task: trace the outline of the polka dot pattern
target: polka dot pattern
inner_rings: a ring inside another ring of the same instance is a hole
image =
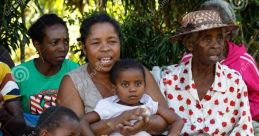
[[[246,87],[242,79],[239,74],[235,74],[235,71],[230,69],[227,67],[218,63],[216,65],[215,79],[214,82],[208,90],[205,96],[200,100],[198,96],[197,89],[192,77],[191,70],[191,60],[184,64],[168,66],[166,70],[168,72],[163,72],[162,79],[160,83],[160,88],[166,96],[167,103],[168,103],[170,108],[174,110],[178,115],[182,117],[185,123],[184,127],[182,130],[181,135],[196,135],[203,134],[215,136],[222,135],[220,136],[228,135],[235,136],[239,136],[253,135],[252,121],[250,111],[248,105],[248,95]]]

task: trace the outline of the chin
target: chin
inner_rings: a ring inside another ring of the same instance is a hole
[[[59,66],[63,64],[64,60],[60,61],[57,61],[53,63],[52,64],[52,65]]]
[[[100,69],[99,70],[99,71],[104,72],[110,72],[112,68],[113,67],[104,67]]]

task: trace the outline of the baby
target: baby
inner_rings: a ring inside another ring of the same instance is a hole
[[[176,114],[172,111],[159,105],[158,102],[153,101],[151,97],[145,93],[145,88],[146,84],[145,79],[145,73],[143,65],[132,59],[122,59],[115,63],[111,71],[110,76],[111,81],[114,86],[116,95],[100,100],[97,104],[93,112],[87,113],[85,117],[90,124],[96,122],[100,120],[104,120],[109,119],[115,117],[119,115],[123,112],[137,108],[143,108],[143,116],[149,116],[155,114],[159,115],[167,121],[167,123],[171,125],[171,127],[169,130],[169,135],[178,135],[182,129],[183,123],[176,122]],[[134,134],[140,136],[147,136],[151,135],[144,131]],[[132,125],[138,121],[133,119],[130,123]],[[121,135],[118,131],[111,134],[112,135]],[[120,125],[122,124],[117,124]]]

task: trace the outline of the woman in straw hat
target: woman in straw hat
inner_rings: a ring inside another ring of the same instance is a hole
[[[193,54],[193,57],[184,63],[180,63],[179,65],[173,65],[166,67],[162,73],[160,81],[160,88],[163,92],[170,108],[174,110],[178,115],[182,117],[185,122],[185,125],[180,134],[187,135],[253,135],[252,119],[251,118],[249,105],[247,88],[241,76],[237,71],[230,69],[226,66],[220,64],[219,61],[223,52],[225,32],[237,28],[234,24],[223,24],[219,15],[219,13],[214,10],[198,10],[200,11],[191,12],[184,16],[181,23],[181,27],[171,39],[173,41],[181,40],[188,51]]]
[[[230,68],[238,71],[241,75],[245,83],[246,83],[249,95],[248,96],[249,100],[252,119],[259,122],[259,70],[258,70],[256,62],[253,57],[249,54],[247,52],[246,48],[244,44],[240,44],[238,45],[234,43],[227,40],[225,40],[225,46],[222,60],[220,60],[220,63],[226,65]],[[235,24],[236,20],[235,14],[233,9],[229,3],[223,0],[211,0],[204,2],[201,7],[201,9],[213,9],[218,11],[222,20],[223,23],[228,24]],[[187,54],[182,58],[182,62],[185,62],[189,60],[192,56],[191,54]],[[258,125],[255,121],[254,124],[259,127],[259,123]],[[233,30],[228,33],[233,34]]]

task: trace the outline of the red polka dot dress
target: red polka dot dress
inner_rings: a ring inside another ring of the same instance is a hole
[[[228,67],[219,63],[216,64],[216,69],[214,82],[202,100],[199,100],[197,91],[196,86],[192,78],[191,65],[191,59],[190,61],[177,65],[168,66],[163,72],[160,82],[160,88],[164,95],[170,108],[175,111],[178,115],[182,117],[185,123],[181,133],[183,135],[199,135],[222,136],[227,135],[236,136],[240,135],[241,136],[253,135],[253,129],[252,125],[249,105],[248,100],[248,95],[247,88],[239,73],[234,70],[229,69]]]

